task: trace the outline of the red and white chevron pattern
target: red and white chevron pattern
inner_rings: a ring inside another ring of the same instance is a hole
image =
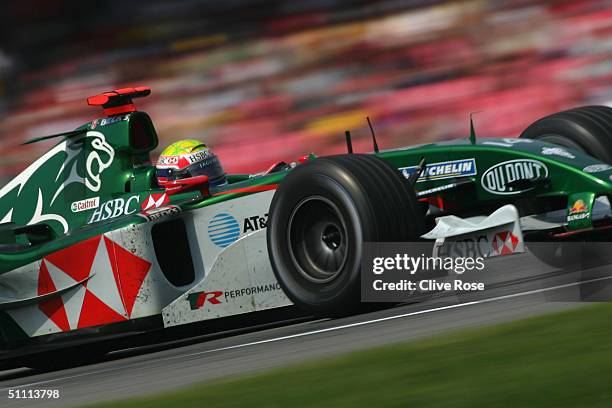
[[[156,209],[165,205],[169,203],[170,199],[166,193],[158,193],[149,195],[147,199],[143,201],[141,206],[142,210]]]
[[[41,263],[38,281],[38,294],[42,295],[54,292],[57,287],[71,286],[83,281],[80,286],[50,300],[39,304],[39,308],[61,331],[66,331],[127,320],[131,315],[140,288],[151,267],[151,263],[133,254],[105,236],[97,236],[44,257]]]
[[[510,231],[503,231],[495,234],[492,244],[493,249],[500,255],[506,255],[514,253],[519,243],[519,238]]]

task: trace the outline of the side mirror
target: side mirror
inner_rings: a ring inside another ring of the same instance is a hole
[[[199,190],[204,197],[208,197],[210,195],[209,190],[209,177],[205,175],[201,175],[188,178],[173,180],[159,180],[158,182],[161,187],[165,188],[167,194],[172,195],[188,191]]]

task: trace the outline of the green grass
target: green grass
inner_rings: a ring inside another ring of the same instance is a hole
[[[165,395],[94,405],[98,407],[120,408],[125,407],[173,407],[178,408],[199,407],[318,407],[470,407],[612,407],[612,305],[605,304],[484,328],[464,331],[413,342],[352,353],[338,358],[321,360],[237,379],[231,379],[195,386]]]

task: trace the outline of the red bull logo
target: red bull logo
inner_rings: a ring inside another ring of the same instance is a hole
[[[582,213],[587,211],[587,208],[584,202],[585,201],[578,199],[580,200],[575,201],[569,211],[569,214],[573,214]]]
[[[568,212],[567,221],[570,222],[576,221],[583,220],[590,217],[590,213],[589,209],[585,204],[585,202],[581,199],[577,199],[574,203],[570,208]]]

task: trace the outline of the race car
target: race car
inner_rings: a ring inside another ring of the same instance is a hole
[[[612,109],[601,106],[583,107],[551,115],[531,124],[519,138],[476,138],[474,131],[466,139],[379,151],[374,139],[374,153],[354,154],[347,133],[348,154],[320,157],[310,154],[289,163],[281,162],[258,174],[227,174],[228,184],[212,187],[206,177],[172,181],[177,186],[189,187],[176,190],[158,184],[149,154],[159,143],[150,116],[136,109],[132,99],[147,96],[151,89],[137,86],[103,93],[87,99],[90,105],[102,107],[105,115],[66,133],[38,138],[26,143],[59,142],[0,190],[0,359],[28,366],[44,366],[55,352],[121,333],[147,333],[293,305],[311,315],[327,316],[359,310],[362,242],[431,242],[434,253],[451,253],[451,243],[475,240],[473,250],[484,256],[499,256],[521,251],[528,241],[560,241],[591,238],[608,239],[612,185]]]

